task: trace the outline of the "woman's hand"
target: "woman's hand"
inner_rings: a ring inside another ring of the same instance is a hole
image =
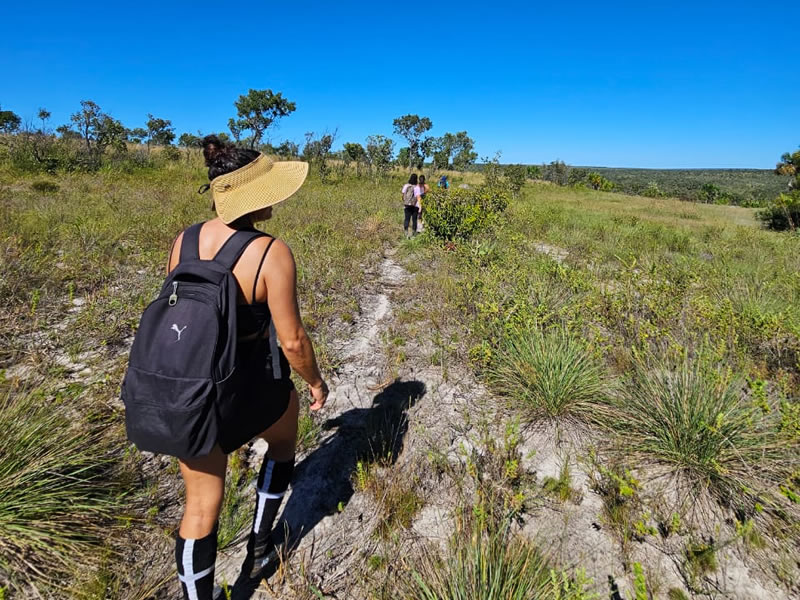
[[[329,392],[329,388],[323,379],[318,385],[309,385],[309,390],[314,402],[309,406],[310,410],[315,411],[320,410],[325,405]]]

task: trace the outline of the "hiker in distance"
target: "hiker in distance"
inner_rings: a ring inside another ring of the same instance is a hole
[[[426,182],[424,173],[418,176],[418,182],[419,194],[417,200],[417,204],[418,212],[416,232],[419,233],[423,231],[423,202],[427,194],[430,190],[430,186]]]
[[[416,234],[417,230],[417,223],[419,211],[419,202],[422,192],[418,182],[418,175],[415,173],[410,176],[408,183],[404,184],[401,192],[404,208],[404,227],[406,238]],[[411,222],[411,229],[409,232],[409,225]]]
[[[135,338],[123,387],[128,435],[140,449],[178,456],[185,485],[186,503],[176,539],[175,555],[184,597],[190,600],[212,599],[217,545],[217,523],[224,494],[227,455],[258,436],[266,440],[269,446],[258,475],[255,510],[241,577],[255,581],[278,559],[271,530],[294,469],[299,403],[290,375],[290,366],[309,384],[313,411],[324,407],[329,390],[318,368],[313,347],[302,325],[296,293],[296,264],[287,244],[254,228],[255,223],[271,218],[273,206],[297,192],[305,179],[309,166],[303,162],[274,162],[258,152],[221,143],[214,135],[203,139],[203,149],[217,218],[189,227],[175,239],[168,259],[168,276],[160,297],[146,309]]]

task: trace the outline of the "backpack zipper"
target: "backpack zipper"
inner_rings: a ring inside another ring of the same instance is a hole
[[[177,293],[178,286],[178,282],[173,282],[173,291],[171,295],[169,297],[168,302],[169,306],[175,306],[177,302],[178,298]]]

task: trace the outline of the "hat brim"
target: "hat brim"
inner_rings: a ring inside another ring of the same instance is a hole
[[[277,204],[292,196],[302,185],[308,175],[309,163],[298,161],[284,161],[274,162],[262,154],[252,162],[237,170],[217,177],[211,183],[211,191],[218,217],[227,225],[243,216]]]

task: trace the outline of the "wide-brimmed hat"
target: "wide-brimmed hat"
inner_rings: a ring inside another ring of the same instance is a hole
[[[255,160],[236,170],[216,177],[209,183],[216,211],[222,221],[228,224],[245,215],[279,203],[288,198],[300,188],[308,173],[308,163],[299,161],[273,161],[261,153]]]

